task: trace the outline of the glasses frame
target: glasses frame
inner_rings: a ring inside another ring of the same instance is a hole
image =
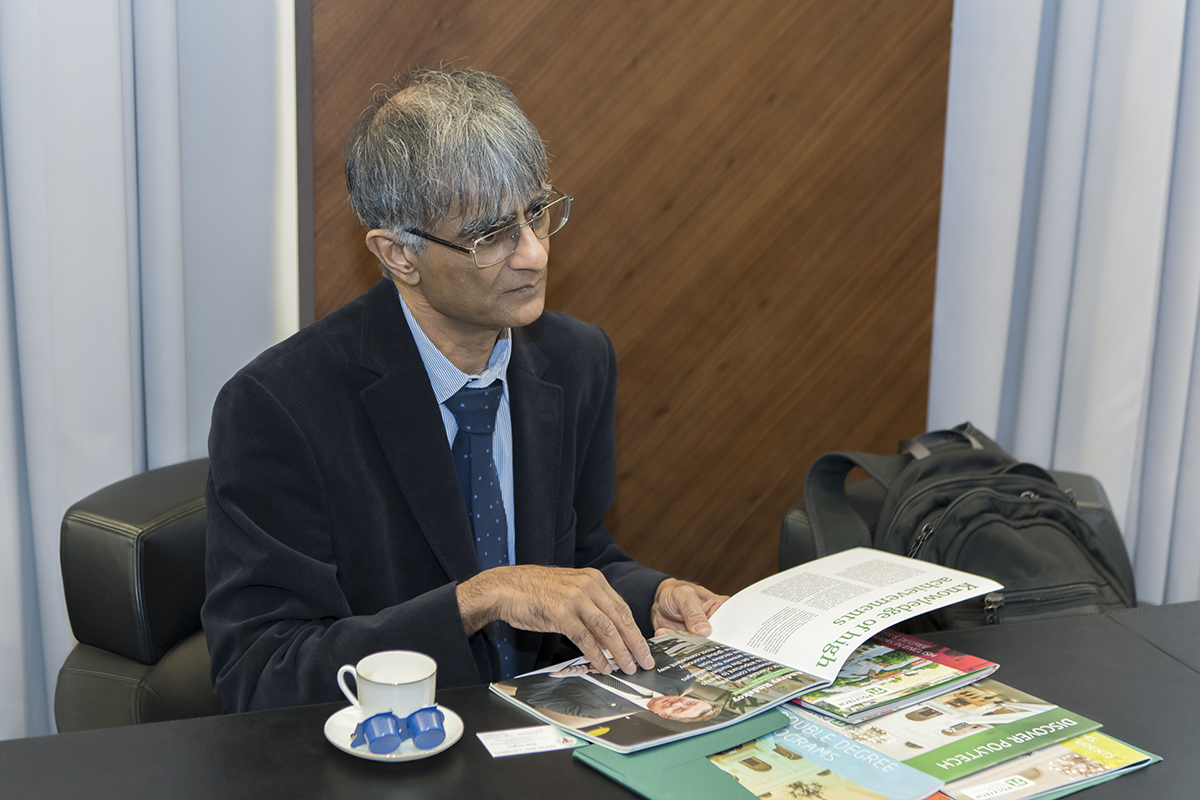
[[[520,227],[530,226],[546,210],[561,203],[565,203],[562,222],[559,227],[543,236],[538,235],[531,227],[530,229],[538,239],[545,240],[564,227],[569,218],[570,208],[573,197],[552,186],[551,192],[557,191],[561,196],[544,205],[526,221],[510,224],[475,239],[470,248],[459,245],[415,228],[405,229],[408,233],[471,256],[477,267],[481,269],[501,263],[511,257],[511,252],[503,258],[487,264],[480,264],[475,252],[482,240],[513,230],[519,231]],[[513,252],[517,249],[515,244]]]

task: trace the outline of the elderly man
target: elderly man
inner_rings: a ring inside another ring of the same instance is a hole
[[[365,294],[258,357],[225,384],[215,404],[209,446],[207,597],[202,613],[217,691],[231,711],[336,699],[337,666],[387,648],[427,652],[439,663],[439,685],[449,687],[497,680],[550,663],[561,633],[601,670],[611,671],[604,648],[625,673],[654,663],[643,636],[661,628],[708,632],[707,618],[724,598],[635,563],[612,539],[603,523],[615,491],[615,355],[600,329],[544,308],[550,237],[567,222],[572,199],[549,184],[543,143],[509,91],[493,76],[468,70],[416,71],[376,98],[350,137],[346,170],[351,199],[385,278]]]

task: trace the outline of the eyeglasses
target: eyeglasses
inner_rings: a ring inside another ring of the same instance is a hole
[[[573,197],[551,187],[550,195],[542,204],[534,209],[526,221],[507,225],[474,240],[472,247],[465,247],[431,235],[419,229],[406,229],[408,233],[472,256],[477,266],[483,268],[495,265],[507,259],[515,252],[521,237],[521,228],[528,225],[538,239],[546,239],[562,228],[567,222]]]

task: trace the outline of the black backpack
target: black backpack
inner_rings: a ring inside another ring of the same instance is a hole
[[[834,452],[819,457],[809,469],[804,486],[803,510],[798,503],[788,514],[781,537],[781,566],[859,546],[868,546],[989,577],[1005,585],[1003,590],[928,614],[908,626],[910,633],[1071,614],[1103,612],[1137,606],[1134,579],[1125,546],[1100,484],[1085,474],[1055,473],[1077,486],[1061,486],[1052,474],[1033,464],[1019,462],[967,422],[948,431],[935,431],[901,443],[897,456]],[[846,475],[858,466],[872,479],[845,484]]]

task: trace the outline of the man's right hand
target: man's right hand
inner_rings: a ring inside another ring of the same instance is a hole
[[[466,635],[472,635],[494,620],[500,619],[518,629],[566,635],[598,671],[607,674],[611,672],[610,663],[602,651],[608,649],[615,663],[627,674],[632,674],[638,665],[650,670],[655,662],[625,602],[611,587],[601,572],[591,568],[579,569],[530,565],[519,565],[489,569],[458,585],[457,596]]]

